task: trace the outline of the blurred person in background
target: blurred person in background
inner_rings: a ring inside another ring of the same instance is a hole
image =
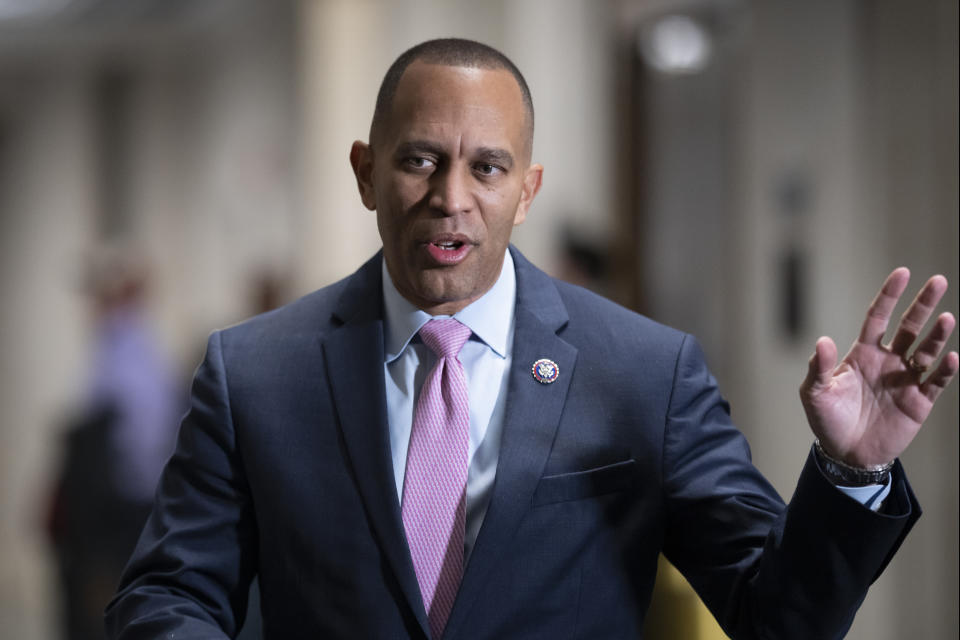
[[[102,612],[118,582],[123,567],[149,514],[160,472],[173,450],[178,418],[184,407],[181,391],[171,365],[150,329],[145,306],[148,279],[145,266],[131,247],[112,245],[99,249],[89,262],[84,284],[94,312],[94,332],[91,362],[82,403],[67,421],[62,450],[62,461],[47,524],[56,551],[64,601],[63,629],[66,640],[103,639]]]

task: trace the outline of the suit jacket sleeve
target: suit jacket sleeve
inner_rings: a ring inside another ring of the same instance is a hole
[[[155,506],[121,582],[119,592],[106,610],[108,637],[122,639],[165,637],[208,639],[236,635],[245,613],[247,594],[255,565],[256,533],[249,495],[236,447],[219,333],[214,333],[209,340],[207,354],[196,375],[191,396],[191,407],[181,426],[177,447],[162,477]]]
[[[667,420],[664,444],[664,486],[667,508],[664,553],[688,578],[725,630],[732,638],[842,638],[870,584],[879,574],[921,512],[898,462],[893,475],[895,483],[881,513],[874,512],[837,490],[820,472],[811,452],[803,469],[794,495],[785,510],[775,492],[752,464],[746,441],[730,423],[728,409],[704,363],[700,347],[688,336],[680,350]]]

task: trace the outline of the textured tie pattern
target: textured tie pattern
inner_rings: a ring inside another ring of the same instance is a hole
[[[468,395],[464,369],[457,356],[471,334],[470,329],[454,319],[430,320],[419,332],[422,341],[437,355],[438,360],[422,386],[413,421],[403,487],[402,520],[434,640],[441,637],[455,599],[463,571],[463,546],[464,542],[469,420]]]

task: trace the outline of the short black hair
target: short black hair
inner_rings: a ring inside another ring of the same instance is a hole
[[[418,60],[428,63],[448,66],[497,70],[505,70],[511,73],[520,88],[526,116],[527,142],[527,152],[532,148],[534,121],[534,110],[530,90],[522,74],[513,62],[505,55],[496,49],[485,44],[467,39],[453,38],[444,38],[426,41],[409,49],[399,56],[388,69],[380,86],[370,129],[370,144],[374,145],[387,121],[396,91],[403,74],[409,65]]]

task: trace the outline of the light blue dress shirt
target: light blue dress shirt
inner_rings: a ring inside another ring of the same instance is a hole
[[[464,367],[468,389],[470,419],[466,505],[465,559],[469,558],[488,506],[499,456],[514,331],[514,310],[516,295],[516,281],[513,259],[507,250],[500,276],[491,289],[480,298],[452,316],[472,330],[473,334],[461,350],[459,358]],[[382,269],[385,316],[385,355],[384,368],[388,422],[394,474],[398,497],[401,502],[408,447],[416,403],[424,380],[436,362],[436,355],[416,337],[419,329],[433,317],[413,305],[399,294],[391,280],[384,261]]]

